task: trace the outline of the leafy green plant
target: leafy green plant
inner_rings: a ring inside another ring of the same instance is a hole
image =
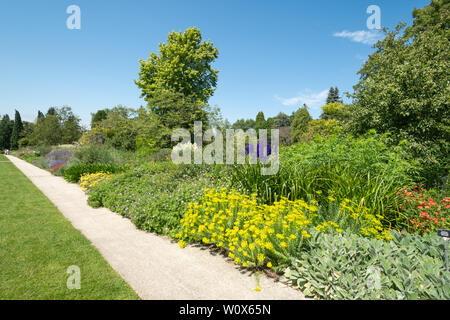
[[[327,206],[329,196],[336,198],[339,202],[347,198],[368,208],[372,214],[380,214],[393,222],[397,217],[396,192],[401,186],[410,185],[417,170],[413,162],[408,161],[402,146],[396,148],[388,147],[384,141],[385,137],[370,133],[364,137],[354,138],[347,136],[332,136],[326,139],[318,139],[313,143],[281,148],[280,153],[280,169],[276,175],[262,176],[259,165],[238,165],[233,173],[234,181],[241,184],[243,189],[253,193],[257,193],[263,203],[272,203],[283,196],[293,200],[301,199],[305,200],[317,190],[323,193],[317,198],[321,206]]]
[[[121,165],[125,164],[127,156],[127,152],[120,151],[111,147],[105,146],[91,145],[83,146],[74,152],[74,154],[79,164],[93,164],[98,163],[116,165]]]
[[[170,162],[147,163],[147,164],[127,171],[95,186],[89,194],[88,203],[94,207],[104,206],[130,219],[138,228],[149,231],[172,236],[179,231],[182,226],[179,222],[187,208],[189,202],[198,201],[201,197],[205,188],[215,186],[229,187],[230,183],[229,179],[220,175],[216,168],[205,166],[175,165]]]
[[[388,242],[376,239],[364,238],[348,232],[341,234],[322,234],[314,233],[309,242],[309,248],[292,261],[292,265],[285,270],[282,280],[298,287],[306,296],[327,299],[450,299],[450,272],[446,271],[443,253],[444,247],[442,239],[435,235],[417,236],[392,232],[392,240]]]
[[[126,169],[122,166],[107,164],[82,164],[80,165],[76,165],[69,168],[64,171],[64,179],[68,181],[73,183],[77,183],[82,175],[87,174],[91,174],[99,172],[104,172],[117,173],[122,172]]]

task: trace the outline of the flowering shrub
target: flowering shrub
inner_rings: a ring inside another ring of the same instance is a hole
[[[297,254],[310,236],[310,231],[314,228],[318,231],[339,233],[344,230],[334,221],[322,221],[318,214],[319,209],[315,200],[310,200],[308,203],[302,200],[291,201],[283,197],[272,205],[258,205],[256,193],[251,196],[240,194],[233,190],[227,193],[226,188],[217,191],[212,189],[206,190],[200,203],[190,203],[182,221],[183,231],[175,236],[180,239],[179,244],[183,248],[187,242],[194,241],[213,244],[228,251],[228,256],[233,259],[235,263],[247,267],[258,267],[263,266],[274,267],[288,263],[292,257]],[[342,203],[338,213],[345,218],[340,220],[349,228],[351,221],[356,228],[362,234],[380,239],[390,239],[389,233],[383,229],[380,221],[373,216],[367,213],[363,207],[354,208],[354,204],[349,200]]]
[[[270,267],[279,262],[288,262],[292,253],[300,249],[304,239],[311,237],[306,228],[312,223],[312,218],[316,215],[317,207],[313,204],[308,204],[301,200],[293,202],[284,198],[270,206],[269,205],[257,206],[256,195],[250,197],[231,190],[228,194],[224,188],[219,193],[212,189],[205,191],[201,204],[190,203],[189,208],[181,222],[184,227],[183,233],[179,233],[176,237],[190,240],[200,241],[206,244],[213,243],[218,247],[222,247],[229,251],[229,257],[234,259],[235,263],[247,267],[261,266],[266,265]],[[179,243],[182,248],[185,243],[183,239]]]
[[[73,158],[73,154],[71,152],[62,150],[58,150],[51,152],[46,155],[45,158],[49,165],[53,162],[51,161],[57,161],[66,162],[71,159]]]
[[[58,175],[62,175],[64,170],[65,166],[69,160],[73,159],[73,155],[71,152],[62,150],[57,150],[49,153],[43,157],[35,159],[32,163],[37,166],[41,168],[49,170],[53,174]]]
[[[50,164],[48,169],[52,174],[56,174],[61,171],[61,170],[66,164],[67,163],[62,160],[52,160]]]
[[[81,164],[72,166],[66,170],[65,169],[64,175],[64,179],[70,182],[74,183],[78,183],[82,175],[86,174],[90,174],[100,172],[104,172],[117,173],[122,172],[126,169],[122,166],[113,165],[97,163],[99,164]]]
[[[82,188],[82,190],[88,193],[89,192],[98,184],[103,181],[110,179],[113,175],[109,172],[96,172],[98,173],[89,174],[85,174],[81,176],[80,181],[80,185]]]
[[[450,197],[443,197],[440,201],[436,201],[432,196],[428,195],[426,190],[420,186],[415,186],[411,191],[406,188],[403,188],[397,192],[397,196],[400,202],[401,217],[406,221],[408,231],[422,233],[435,232],[439,229],[446,229],[450,228]]]
[[[349,199],[345,198],[339,203],[332,196],[328,196],[329,207],[319,206],[319,217],[325,221],[316,227],[316,230],[321,232],[325,231],[330,227],[339,228],[339,230],[345,229],[354,233],[369,237],[386,240],[392,240],[388,230],[384,227],[383,222],[386,222],[385,218],[378,214],[373,214],[366,207],[355,202]],[[316,192],[320,194],[320,191]]]

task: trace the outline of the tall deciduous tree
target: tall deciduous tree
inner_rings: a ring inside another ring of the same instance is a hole
[[[62,108],[58,109],[58,116],[61,123],[61,143],[66,144],[70,144],[78,140],[81,136],[82,129],[80,125],[80,119],[73,113],[71,108],[67,106],[63,106]]]
[[[340,121],[346,122],[350,120],[351,116],[351,114],[352,106],[348,105],[345,105],[338,102],[334,102],[321,107],[323,112],[320,117],[322,119],[326,120],[330,120],[334,119]]]
[[[19,143],[19,139],[21,138],[21,134],[23,129],[23,125],[20,114],[16,109],[15,111],[15,116],[13,128],[11,135],[10,146],[11,149],[14,150],[18,149]]]
[[[233,129],[240,129],[247,130],[255,127],[255,120],[251,119],[239,119],[233,123],[232,128]]]
[[[211,65],[218,56],[218,49],[209,41],[202,41],[201,31],[197,28],[189,28],[182,32],[172,32],[168,35],[167,43],[159,43],[159,54],[151,53],[149,58],[145,61],[140,60],[139,79],[135,82],[142,92],[141,96],[147,101],[149,107],[153,113],[163,118],[162,122],[167,125],[173,125],[163,122],[176,114],[182,117],[181,113],[186,111],[194,114],[200,118],[194,120],[204,120],[205,113],[200,111],[205,109],[208,100],[213,94],[217,85],[218,71]],[[177,111],[181,106],[183,110]]]
[[[274,126],[275,128],[288,127],[291,125],[291,121],[289,116],[282,112],[281,112],[275,117],[274,122]]]
[[[300,141],[301,136],[307,131],[309,122],[313,119],[312,118],[307,109],[307,105],[302,105],[304,106],[300,108],[294,113],[292,122],[291,123],[292,142],[296,143]]]
[[[74,115],[70,107],[64,106],[61,108],[50,108],[45,118],[38,118],[38,120],[29,139],[30,143],[36,145],[45,145],[68,144],[72,143],[81,137],[80,119]]]
[[[375,129],[380,133],[391,132],[392,143],[397,143],[403,140],[407,141],[412,154],[421,161],[427,173],[428,182],[448,173],[449,164],[448,160],[450,133],[450,75],[448,71],[450,67],[450,32],[449,27],[450,9],[448,0],[438,0],[421,10],[414,10],[415,21],[402,36],[401,31],[405,24],[401,24],[392,32],[386,32],[386,38],[376,44],[376,52],[372,54],[359,72],[361,79],[354,89],[355,109],[351,127],[355,133],[363,133],[370,129]]]
[[[37,123],[44,120],[45,119],[45,115],[40,111],[38,111],[38,115],[36,120],[36,124]]]
[[[92,118],[91,119],[91,126],[92,128],[97,124],[106,119],[108,115],[109,109],[103,109],[98,111],[94,113],[91,113]]]
[[[50,107],[48,110],[46,115],[56,115],[57,113],[57,111],[55,107]]]

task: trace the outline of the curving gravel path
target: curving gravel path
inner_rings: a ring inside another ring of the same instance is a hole
[[[63,178],[54,176],[50,173],[13,156],[7,156],[11,162],[29,178],[57,207],[67,219],[91,241],[109,263],[131,286],[142,299],[174,299],[219,300],[274,299],[306,299],[300,292],[263,275],[259,276],[261,288],[260,292],[253,290],[257,287],[255,277],[248,272],[244,272],[220,255],[215,256],[207,250],[191,245],[181,250],[178,245],[166,238],[139,230],[127,219],[105,208],[95,209],[87,205],[87,197],[78,185],[66,182]]]

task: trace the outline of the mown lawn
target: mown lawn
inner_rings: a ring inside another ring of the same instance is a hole
[[[50,201],[4,156],[0,154],[0,299],[140,299],[129,285],[114,271],[97,250],[80,232],[73,227]],[[79,266],[81,273],[81,289],[68,289],[67,280],[71,275],[67,273],[67,268],[73,265]]]

